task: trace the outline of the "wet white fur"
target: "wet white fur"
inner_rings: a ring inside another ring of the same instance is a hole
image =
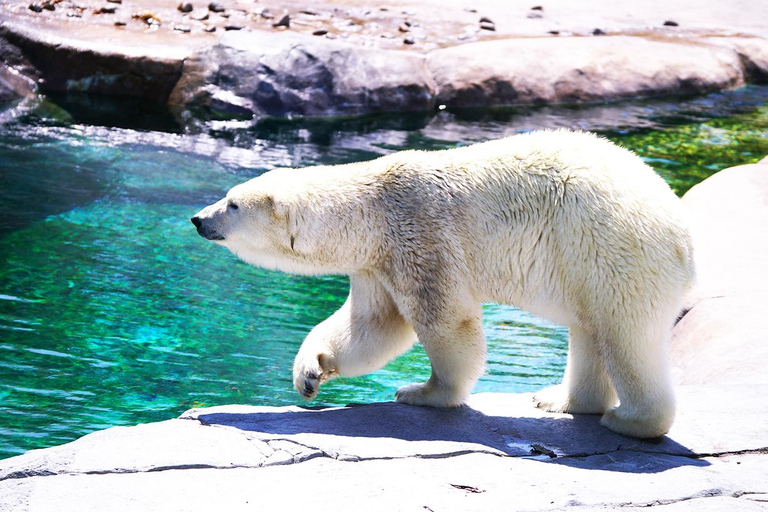
[[[654,437],[666,433],[674,420],[675,405],[666,356],[668,338],[684,293],[694,278],[692,247],[681,203],[663,180],[631,152],[590,134],[566,131],[531,133],[461,148],[434,152],[404,151],[367,162],[336,166],[274,170],[232,189],[225,199],[203,210],[198,216],[227,238],[220,242],[250,264],[301,274],[343,273],[350,275],[351,291],[343,307],[309,333],[294,362],[294,384],[308,398],[314,397],[320,384],[337,375],[360,375],[378,369],[419,340],[424,346],[432,364],[432,375],[426,383],[402,387],[397,394],[398,402],[444,407],[461,405],[483,372],[486,356],[481,316],[481,302],[509,303],[570,327],[569,351],[563,384],[543,390],[534,397],[537,406],[552,412],[603,413],[602,424],[615,431],[635,437]]]

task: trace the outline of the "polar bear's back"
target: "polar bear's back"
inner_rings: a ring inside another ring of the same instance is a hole
[[[579,310],[574,304],[583,303],[587,309],[609,308],[613,305],[594,303],[602,299],[632,296],[633,300],[648,302],[665,295],[676,296],[691,283],[694,274],[691,244],[681,203],[661,177],[633,153],[595,135],[567,131],[526,134],[436,153],[413,153],[406,157],[407,165],[397,166],[396,179],[391,183],[396,204],[390,205],[404,213],[389,218],[396,224],[412,224],[415,216],[422,241],[449,255],[462,254],[463,260],[443,265],[465,269],[480,300],[511,303],[565,324],[574,320],[566,315]],[[414,204],[402,204],[410,198]]]

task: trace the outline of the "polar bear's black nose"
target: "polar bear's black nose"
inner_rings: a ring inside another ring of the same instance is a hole
[[[196,228],[200,228],[201,224],[201,221],[199,217],[197,216],[195,216],[191,218],[191,221]]]

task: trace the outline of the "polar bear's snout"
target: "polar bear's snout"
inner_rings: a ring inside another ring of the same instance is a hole
[[[221,241],[225,239],[225,237],[220,228],[219,224],[221,224],[218,213],[212,208],[217,205],[212,205],[205,208],[192,217],[191,221],[196,228],[199,235],[208,240],[215,241]]]
[[[218,232],[210,226],[210,222],[207,222],[207,220],[199,216],[194,216],[191,220],[197,229],[198,234],[204,238],[211,241],[218,240],[224,240],[225,237]]]

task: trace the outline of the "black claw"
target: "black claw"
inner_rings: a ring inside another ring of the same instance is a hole
[[[307,372],[306,374],[306,378],[312,380],[316,380],[318,379],[318,375],[314,372]]]
[[[307,397],[311,396],[314,392],[314,388],[309,382],[305,380],[303,392],[304,396],[308,396]]]

